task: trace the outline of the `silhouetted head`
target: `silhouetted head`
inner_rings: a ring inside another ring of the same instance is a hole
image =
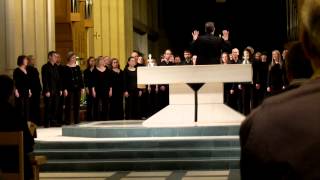
[[[215,30],[215,27],[214,22],[206,22],[205,25],[205,32],[208,34],[213,34]]]
[[[302,33],[302,39],[303,45],[307,55],[310,57],[314,69],[320,69],[320,38],[319,34],[320,30],[320,1],[318,0],[305,0],[302,5],[301,11]]]
[[[305,54],[303,48],[302,43],[298,42],[297,42],[292,45],[288,52],[286,62],[285,60],[285,65],[288,79],[290,81],[294,79],[299,79],[304,78],[304,79],[312,77],[313,71],[310,61]]]

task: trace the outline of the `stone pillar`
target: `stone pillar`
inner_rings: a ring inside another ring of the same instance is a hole
[[[35,55],[37,59],[37,67],[40,68],[47,60],[47,55],[48,51],[55,48],[54,41],[54,35],[49,35],[54,32],[54,26],[49,26],[48,22],[54,18],[54,14],[51,13],[54,8],[52,5],[53,0],[0,0],[0,11],[1,15],[0,20],[0,55],[2,59],[0,66],[0,72],[12,75],[13,69],[17,67],[16,62],[17,57],[22,54],[29,55]]]

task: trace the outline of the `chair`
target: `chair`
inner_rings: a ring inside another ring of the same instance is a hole
[[[0,179],[7,180],[23,180],[24,178],[24,162],[23,141],[23,132],[0,132]]]
[[[34,176],[34,180],[39,180],[39,174],[40,166],[41,166],[47,163],[47,157],[42,155],[39,155],[35,156],[31,156],[30,158]],[[34,123],[30,121],[28,121],[28,126],[31,134],[35,139],[37,136],[37,125]]]

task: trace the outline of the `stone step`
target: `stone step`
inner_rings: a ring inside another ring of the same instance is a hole
[[[194,136],[235,136],[239,134],[239,125],[232,125],[210,126],[186,127],[145,127],[141,126],[133,127],[125,127],[103,126],[103,124],[100,126],[92,126],[80,125],[66,126],[62,127],[62,136],[77,137],[103,138],[112,138],[135,137],[178,137],[185,136],[183,137]]]
[[[48,163],[41,168],[41,171],[49,172],[64,172],[69,171],[74,172],[78,171],[79,172],[83,171],[87,172],[94,171],[129,171],[133,170],[137,171],[142,170],[218,170],[216,169],[223,170],[239,168],[239,158],[235,158],[230,157],[226,158],[218,158],[220,157],[212,158],[205,157],[203,158],[148,158],[126,159],[127,160],[119,159],[110,159],[88,160],[48,160]]]
[[[41,155],[45,155],[49,159],[57,160],[70,159],[79,159],[77,160],[84,159],[109,159],[113,158],[120,159],[146,158],[167,158],[182,157],[180,158],[189,157],[240,157],[240,148],[150,148],[148,149],[110,149],[68,149],[64,150],[56,149],[36,150],[34,154]]]
[[[195,148],[193,147],[202,148],[207,148],[230,147],[239,147],[239,140],[238,136],[225,136],[221,137],[215,136],[210,136],[208,137],[198,137],[193,138],[185,137],[181,137],[177,139],[173,138],[166,139],[152,138],[146,138],[138,140],[129,138],[121,139],[116,138],[107,140],[99,141],[94,140],[90,141],[65,141],[67,142],[59,141],[36,141],[35,150],[56,149],[118,149],[116,150],[123,149],[134,149],[157,148]]]

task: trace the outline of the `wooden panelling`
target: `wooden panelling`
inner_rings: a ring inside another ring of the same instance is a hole
[[[70,1],[62,0],[55,0],[55,22],[58,23],[65,23],[69,22],[69,13],[71,12],[70,7]]]
[[[62,59],[65,60],[65,55],[66,55],[68,51],[72,51],[73,49],[73,44],[72,31],[71,24],[69,23],[56,23],[55,27],[56,27],[55,33],[56,31],[56,51],[61,54]]]
[[[94,28],[93,36],[94,48],[94,56],[98,56],[101,55],[114,57],[119,58],[121,66],[124,67],[127,58],[130,54],[133,48],[133,33],[132,0],[94,0],[93,3],[94,10],[93,14]]]
[[[93,20],[91,19],[85,19],[84,22],[84,27],[88,28],[92,28],[93,26]]]
[[[87,30],[87,26],[85,26],[85,10],[84,12],[85,1],[79,1],[79,13],[71,13],[71,6],[70,1],[60,0],[55,0],[56,10],[55,9],[56,15],[56,50],[60,53],[64,61],[67,51],[73,51],[81,58],[86,59],[88,56],[88,48],[87,43],[88,39]],[[62,7],[57,6],[62,4]],[[91,20],[91,27],[93,25]]]
[[[81,14],[79,13],[70,13],[70,21],[73,22],[81,21]]]
[[[101,35],[102,27],[101,18],[102,14],[101,5],[101,0],[93,0],[93,18],[94,26],[92,34],[94,49],[94,56],[97,57],[97,56],[102,54],[102,40]]]

